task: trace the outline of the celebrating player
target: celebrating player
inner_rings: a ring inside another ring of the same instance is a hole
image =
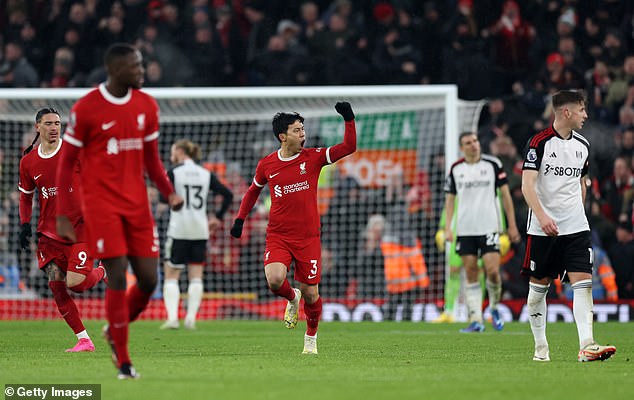
[[[163,288],[163,294],[167,315],[167,320],[160,329],[175,329],[179,328],[178,312],[180,298],[179,279],[180,273],[186,265],[189,279],[187,311],[184,323],[186,329],[195,329],[196,318],[203,294],[203,268],[205,263],[210,232],[218,228],[225,213],[231,204],[233,195],[229,189],[221,183],[213,173],[195,163],[200,157],[200,147],[188,140],[182,139],[172,144],[170,161],[175,165],[168,171],[168,175],[176,190],[185,199],[185,206],[179,211],[171,211],[165,247],[166,262],[164,267],[165,277]],[[207,212],[208,195],[210,191],[215,195],[221,195],[223,199],[219,210],[208,217]]]
[[[323,166],[332,163],[356,151],[356,130],[352,108],[348,102],[338,102],[334,108],[345,120],[344,141],[328,148],[303,148],[306,138],[302,116],[297,113],[276,113],[272,122],[274,135],[281,144],[280,149],[259,161],[252,184],[243,198],[238,214],[231,230],[231,235],[237,238],[241,236],[244,221],[254,205],[264,185],[268,183],[272,195],[264,258],[264,268],[268,285],[273,293],[288,300],[284,318],[285,327],[292,329],[297,325],[300,298],[304,296],[304,310],[307,320],[307,329],[304,339],[303,354],[317,354],[317,329],[322,310],[322,302],[318,290],[321,274],[320,220],[317,205],[317,187],[319,174]],[[292,288],[286,277],[293,259],[295,263],[294,279],[300,283],[299,289]]]
[[[464,156],[452,165],[445,187],[446,197],[445,205],[446,221],[452,221],[456,198],[459,198],[456,223],[456,252],[460,255],[464,265],[466,274],[465,296],[469,315],[470,325],[460,332],[484,332],[482,312],[482,290],[479,282],[477,260],[481,256],[486,272],[486,285],[489,296],[493,327],[497,330],[503,330],[503,322],[500,318],[497,308],[502,293],[502,284],[499,271],[500,263],[500,244],[499,239],[500,229],[497,188],[501,191],[503,207],[508,221],[508,234],[513,242],[519,242],[520,235],[516,225],[514,209],[505,173],[500,162],[497,158],[481,153],[480,144],[476,134],[464,131],[459,137],[460,148]],[[451,243],[454,234],[451,223],[445,223],[445,239]]]
[[[103,334],[111,345],[113,360],[119,369],[118,379],[133,379],[139,377],[132,365],[128,351],[128,324],[136,319],[145,308],[157,283],[157,269],[159,250],[158,235],[149,206],[145,182],[145,170],[173,209],[181,208],[184,200],[175,192],[159,158],[157,140],[159,133],[158,105],[152,97],[139,90],[143,82],[144,71],[141,53],[129,44],[114,44],[108,48],[104,58],[108,79],[73,105],[64,140],[71,146],[65,146],[57,172],[60,200],[58,204],[57,230],[60,235],[75,241],[76,234],[68,219],[73,210],[66,199],[69,195],[70,175],[64,174],[80,157],[81,165],[81,191],[82,207],[88,234],[88,243],[93,254],[101,259],[108,273],[108,285],[105,298],[108,323]],[[129,262],[138,282],[126,292],[126,272]]]
[[[614,346],[603,346],[596,343],[593,337],[593,312],[592,279],[593,252],[589,225],[585,213],[584,204],[586,189],[586,175],[588,171],[589,142],[575,130],[581,129],[587,117],[584,95],[575,91],[560,91],[552,95],[552,105],[555,115],[553,125],[532,137],[529,141],[523,165],[522,182],[522,192],[529,207],[527,247],[522,272],[530,276],[527,306],[531,329],[534,337],[535,349],[533,361],[550,361],[548,343],[546,337],[546,298],[551,281],[559,277],[569,279],[573,292],[573,314],[577,327],[579,342],[578,362],[606,360],[617,351]]]
[[[83,221],[79,209],[79,200],[74,192],[67,197],[73,211],[69,214],[69,219],[77,231],[77,243],[73,243],[57,234],[55,226],[56,203],[59,193],[55,180],[63,142],[60,137],[61,122],[59,113],[54,108],[46,107],[37,111],[35,119],[36,137],[20,162],[20,175],[18,187],[20,191],[20,204],[19,208],[21,227],[19,238],[21,247],[26,249],[30,246],[33,194],[38,191],[40,214],[37,228],[38,240],[37,258],[39,266],[48,276],[48,283],[59,311],[62,316],[78,338],[78,343],[66,352],[92,352],[95,348],[81,320],[76,304],[68,293],[67,288],[77,293],[81,293],[97,284],[105,275],[105,270],[101,266],[93,269],[93,260],[88,249],[84,233]],[[79,174],[78,163],[61,172],[69,177],[75,187]],[[42,141],[35,152],[30,152],[38,138]]]

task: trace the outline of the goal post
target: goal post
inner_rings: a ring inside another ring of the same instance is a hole
[[[434,237],[444,196],[442,189],[446,170],[458,156],[458,133],[465,130],[475,130],[483,103],[458,100],[456,85],[395,85],[382,86],[267,87],[247,88],[149,88],[144,90],[156,98],[161,109],[159,147],[165,166],[169,168],[169,148],[179,138],[187,138],[201,145],[203,153],[201,164],[216,174],[234,193],[235,199],[219,230],[210,237],[204,281],[205,297],[199,316],[203,318],[278,318],[284,305],[268,291],[263,272],[263,253],[270,194],[264,190],[245,225],[245,236],[238,241],[227,234],[241,199],[252,179],[258,160],[279,146],[272,132],[271,119],[278,111],[297,111],[304,117],[308,147],[335,145],[343,139],[343,121],[333,108],[337,101],[349,101],[356,115],[358,152],[322,170],[319,185],[319,211],[322,218],[322,282],[320,288],[325,304],[324,319],[410,318],[424,320],[433,319],[433,306],[443,299],[445,256],[434,248]],[[23,301],[26,306],[11,305],[19,308],[0,318],[39,315],[56,316],[44,274],[37,270],[33,251],[26,255],[15,248],[19,221],[15,221],[16,194],[19,158],[22,150],[34,138],[33,119],[37,109],[46,106],[58,108],[65,126],[71,105],[90,89],[0,89],[0,127],[3,156],[1,196],[8,234],[1,245],[0,273],[8,276],[0,282],[0,301]],[[79,297],[84,318],[102,318],[103,283]],[[155,189],[148,190],[162,241],[170,212],[160,203]],[[144,318],[164,318],[160,287]],[[187,282],[183,275],[180,283],[183,296],[187,294]],[[45,311],[29,312],[29,307],[50,307]],[[14,265],[19,266],[19,282],[15,282]],[[424,259],[424,273],[419,267]]]

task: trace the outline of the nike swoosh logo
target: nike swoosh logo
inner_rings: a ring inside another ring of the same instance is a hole
[[[114,120],[107,123],[102,123],[101,128],[101,129],[105,131],[106,130],[110,129],[112,127],[116,124],[116,120],[115,122]]]
[[[316,275],[308,275],[307,277],[308,279],[312,279],[316,277]]]
[[[82,266],[78,265],[74,268],[78,269],[82,269],[86,267],[84,266]]]
[[[273,174],[269,175],[269,179],[271,179],[280,174],[278,173]]]
[[[35,176],[34,179],[35,180],[36,180],[42,176],[42,174],[38,174],[40,175]]]

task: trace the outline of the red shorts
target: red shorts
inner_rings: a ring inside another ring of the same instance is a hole
[[[158,258],[159,254],[159,237],[149,207],[147,209],[130,214],[125,214],[109,211],[86,213],[84,218],[89,247],[94,256],[102,259],[123,256],[130,256]]]
[[[278,261],[285,265],[290,270],[291,261],[295,260],[295,265],[294,280],[308,284],[319,284],[321,276],[321,245],[319,236],[305,240],[300,243],[291,243],[282,238],[267,236],[266,245],[264,256],[264,266]]]
[[[67,244],[45,236],[39,236],[37,255],[40,270],[53,261],[59,268],[65,272],[75,272],[83,275],[87,275],[92,271],[94,262],[93,258],[89,256],[88,247],[87,243],[81,243]]]

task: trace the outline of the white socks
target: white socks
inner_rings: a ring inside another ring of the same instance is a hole
[[[86,330],[84,330],[82,331],[77,333],[76,336],[78,340],[81,339],[90,339],[90,338]]]
[[[465,286],[466,303],[468,311],[469,317],[469,322],[476,322],[483,323],[482,308],[482,291],[481,286],[479,282],[473,283],[466,283]]]
[[[167,313],[167,321],[178,321],[178,312],[180,297],[180,290],[178,280],[168,279],[164,281],[163,290],[163,297],[165,306]]]
[[[203,284],[201,279],[193,279],[189,282],[188,291],[188,298],[186,320],[195,321],[201,303],[203,291]]]
[[[502,291],[502,287],[501,283],[493,283],[487,279],[486,282],[486,286],[488,294],[489,302],[489,306],[491,310],[497,309],[498,304],[500,300]]]
[[[529,316],[529,320],[536,347],[541,346],[548,346],[546,336],[546,315],[547,311],[546,298],[549,289],[549,285],[544,285],[532,283],[529,283],[529,292],[527,300],[527,309]]]
[[[589,279],[579,281],[572,285],[573,293],[574,291],[573,306],[573,313],[578,332],[580,347],[581,349],[588,344],[593,343],[593,308],[592,285],[592,280]]]

